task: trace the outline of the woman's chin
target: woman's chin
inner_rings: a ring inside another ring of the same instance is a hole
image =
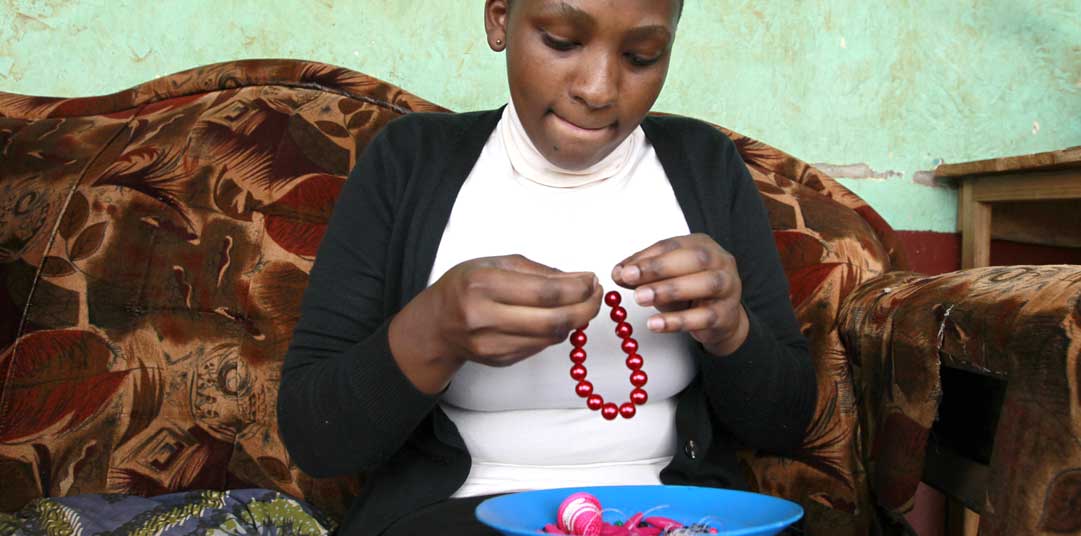
[[[567,171],[579,171],[590,167],[603,159],[609,153],[574,151],[573,142],[569,148],[566,144],[545,157],[553,164]]]
[[[568,140],[554,144],[544,154],[545,158],[553,164],[567,171],[580,171],[588,168],[603,160],[617,147],[609,144],[594,144],[573,140]]]

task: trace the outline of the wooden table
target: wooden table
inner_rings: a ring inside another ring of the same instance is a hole
[[[962,268],[989,266],[991,238],[1054,246],[1081,247],[1081,146],[1055,151],[937,166],[935,180],[942,182],[954,181],[959,184],[958,227],[962,235]],[[1004,394],[1006,382],[944,367],[942,384],[950,383],[955,405],[959,401],[968,404],[957,413],[963,417],[948,424],[950,431],[970,438],[977,454],[930,445],[923,480],[948,496],[946,519],[946,535],[975,536],[990,474],[988,465],[994,427]]]
[[[1017,241],[1058,246],[1081,247],[1081,146],[1056,151],[937,166],[934,177],[940,181],[956,181],[960,183],[960,199],[958,205],[958,226],[962,235],[962,268],[988,266],[990,257],[990,242],[992,237]],[[995,206],[995,221],[992,227],[992,206]]]

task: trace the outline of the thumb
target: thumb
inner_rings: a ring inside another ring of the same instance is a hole
[[[499,258],[498,266],[503,269],[513,271],[534,275],[551,277],[565,274],[561,270],[539,263],[519,254],[503,256]]]

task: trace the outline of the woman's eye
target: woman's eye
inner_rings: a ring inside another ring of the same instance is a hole
[[[570,41],[556,38],[546,33],[545,32],[543,39],[546,45],[555,50],[562,51],[569,51],[576,47],[577,43]]]
[[[631,64],[638,67],[644,67],[652,65],[660,60],[660,56],[650,57],[645,57],[634,54],[628,54],[627,56]]]

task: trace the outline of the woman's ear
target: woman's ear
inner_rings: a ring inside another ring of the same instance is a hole
[[[509,15],[509,0],[486,0],[484,17],[488,43],[490,47],[493,51],[500,52],[506,48],[507,42],[507,26]]]

